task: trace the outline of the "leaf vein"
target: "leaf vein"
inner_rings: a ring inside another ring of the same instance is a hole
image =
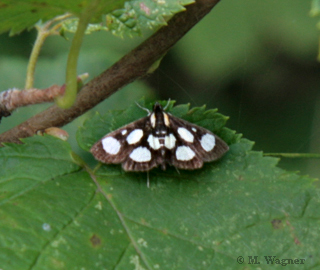
[[[142,252],[139,248],[137,243],[134,238],[130,230],[128,225],[126,223],[123,214],[118,210],[116,206],[104,191],[98,182],[93,172],[89,167],[85,165],[85,167],[90,176],[96,185],[98,189],[98,190],[105,198],[112,208],[113,208],[117,215],[129,238],[131,243],[143,262],[147,268],[148,270],[152,270],[152,268],[149,264],[146,258]]]
[[[74,217],[70,219],[70,221],[65,224],[52,238],[51,240],[47,241],[47,243],[43,246],[42,250],[39,251],[32,264],[30,265],[29,270],[32,270],[36,265],[42,253],[53,241],[55,239],[70,225],[74,222],[75,219],[79,216],[90,206],[91,202],[95,199],[96,193],[97,192],[93,192],[93,194],[88,203],[84,205],[84,207],[79,210],[78,213],[76,213]]]

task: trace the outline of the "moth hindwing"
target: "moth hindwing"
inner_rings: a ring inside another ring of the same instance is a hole
[[[152,111],[147,110],[149,115],[122,127],[106,135],[92,146],[91,152],[96,159],[104,163],[121,163],[124,171],[147,171],[159,166],[165,171],[167,164],[174,166],[179,169],[184,169],[191,170],[201,168],[204,162],[208,162],[216,160],[223,156],[229,149],[228,145],[220,138],[208,130],[167,113],[157,101],[153,107]]]

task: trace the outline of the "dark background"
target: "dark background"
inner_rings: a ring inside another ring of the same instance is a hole
[[[317,19],[309,16],[312,1],[304,0],[268,0],[264,1],[248,0],[222,0],[209,15],[190,31],[164,58],[159,69],[147,78],[136,82],[124,88],[94,109],[65,127],[70,135],[69,140],[74,150],[83,155],[76,143],[75,132],[84,120],[97,110],[103,113],[110,109],[122,109],[144,96],[148,100],[171,98],[179,103],[191,103],[191,107],[206,104],[208,108],[218,108],[221,113],[230,117],[227,126],[247,138],[256,142],[254,149],[265,153],[282,152],[320,153],[320,66],[317,60],[319,32],[316,27]],[[113,36],[108,32],[99,32],[86,36],[79,59],[78,74],[88,72],[92,78],[100,73],[146,38],[149,33],[142,37],[121,39]],[[0,35],[0,91],[15,87],[23,90],[28,59],[36,34],[34,30],[10,38],[7,33]],[[66,61],[71,39],[67,40],[61,37],[53,36],[47,39],[40,56],[36,72],[35,88],[45,88],[51,85],[64,83]],[[320,174],[319,160],[305,159],[282,159],[279,165],[288,170],[299,171],[317,178]],[[47,107],[49,105],[38,105],[19,109],[11,117],[3,119],[0,128],[1,133],[14,126]]]

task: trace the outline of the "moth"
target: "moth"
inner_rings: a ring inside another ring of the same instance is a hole
[[[192,170],[201,168],[204,162],[208,162],[216,160],[220,158],[228,151],[229,147],[221,138],[204,128],[196,125],[174,116],[165,111],[169,103],[163,108],[157,101],[153,107],[153,111],[140,107],[148,112],[147,116],[122,127],[106,135],[92,146],[91,152],[96,159],[104,163],[122,164],[122,168],[126,171],[148,171],[159,166],[165,171],[167,164],[180,169]]]

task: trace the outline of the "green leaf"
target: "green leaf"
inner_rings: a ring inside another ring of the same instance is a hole
[[[196,1],[188,0],[179,1],[173,0],[160,1],[146,0],[140,0],[138,1],[129,1],[125,3],[125,7],[122,9],[115,10],[106,16],[107,26],[112,33],[119,36],[123,37],[125,35],[133,36],[134,35],[140,35],[142,30],[149,29],[153,29],[165,25],[168,18],[169,18],[174,14],[185,10],[184,6],[195,2]]]
[[[189,105],[174,106],[172,101],[168,110],[173,114],[202,125],[220,135],[230,146],[228,153],[218,162],[208,163],[200,170],[177,172],[173,167],[165,171],[156,168],[150,172],[150,188],[146,186],[147,174],[123,172],[120,165],[99,165],[93,172],[87,167],[80,171],[68,143],[49,136],[41,137],[37,136],[23,140],[24,144],[20,145],[9,144],[0,149],[1,176],[0,181],[0,269],[127,269],[266,269],[270,267],[263,256],[275,256],[280,259],[305,259],[305,264],[288,265],[290,269],[315,269],[320,263],[318,248],[320,219],[320,198],[319,185],[315,185],[314,179],[282,170],[276,166],[278,159],[270,157],[263,157],[262,153],[251,150],[253,143],[224,127],[227,118],[213,110],[206,110],[202,107],[189,110]],[[134,105],[123,111],[111,111],[104,116],[97,115],[86,121],[76,136],[87,149],[96,140],[100,138],[99,132],[106,133],[138,118],[145,116],[146,112]],[[258,264],[249,263],[251,257],[257,256]],[[150,105],[140,101],[140,105],[151,109]],[[244,262],[237,260],[242,255]]]
[[[65,20],[61,29],[61,33],[64,34],[65,30],[66,31],[73,33],[76,32],[78,25],[79,18],[73,18],[71,19]],[[110,30],[107,27],[100,23],[101,24],[89,24],[85,32],[85,34],[90,34],[93,32],[99,31],[103,30],[106,31]]]
[[[156,1],[149,0],[145,1],[137,1],[135,0],[127,2],[123,0],[97,0],[95,7],[95,14],[92,18],[86,33],[88,34],[94,31],[109,30],[114,34],[119,36],[140,34],[142,30],[148,28],[153,29],[156,27],[166,24],[166,19],[176,13],[184,10],[183,6],[195,2],[191,0],[186,0],[180,1],[176,0]],[[0,33],[5,32],[10,30],[11,35],[19,33],[34,26],[40,20],[44,22],[62,14],[70,13],[76,16],[76,18],[66,20],[61,30],[62,32],[66,31],[75,32],[79,17],[88,7],[92,1],[72,0],[74,1],[54,0],[47,0],[37,1],[27,0],[23,1],[5,0],[0,3]],[[101,19],[102,15],[106,15]]]
[[[25,29],[33,27],[39,20],[46,21],[68,12],[73,14],[78,17],[89,6],[92,1],[72,0],[74,1],[56,0],[43,0],[39,1],[27,0],[22,1],[8,0],[0,2],[0,33],[10,30],[11,35],[19,33]],[[101,15],[106,14],[118,8],[122,8],[125,2],[124,0],[101,0],[97,1],[96,13],[93,18],[93,22],[101,21]]]
[[[86,34],[89,34],[95,31],[111,31],[114,35],[122,37],[127,36],[141,35],[141,32],[147,29],[154,29],[160,26],[166,25],[166,21],[174,14],[185,10],[184,6],[195,2],[191,0],[179,1],[175,0],[161,1],[154,1],[150,0],[138,1],[134,0],[126,2],[124,8],[114,10],[106,15],[105,19],[100,23],[90,24],[87,29]],[[78,23],[78,19],[68,19],[63,24],[62,31],[75,32]]]

